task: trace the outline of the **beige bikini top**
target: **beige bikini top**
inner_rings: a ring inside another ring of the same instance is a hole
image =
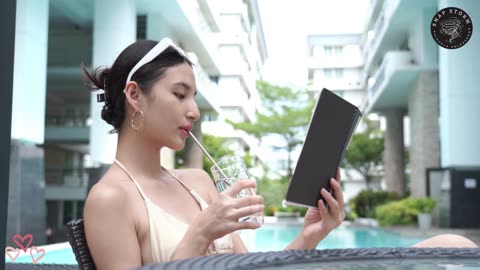
[[[152,249],[152,256],[155,263],[160,263],[170,261],[171,256],[189,228],[189,225],[179,220],[151,201],[146,195],[138,183],[122,163],[121,164],[116,158],[114,161],[130,178],[133,181],[144,200],[146,208],[148,213],[150,233],[150,241]],[[230,235],[227,235],[222,238],[215,240],[208,250],[208,254],[215,254],[221,252],[233,252],[233,247],[232,240]],[[191,189],[186,185],[180,179],[170,172],[163,168],[168,174],[179,182],[193,197],[199,205],[202,211],[206,209],[208,205],[199,195],[195,190]]]

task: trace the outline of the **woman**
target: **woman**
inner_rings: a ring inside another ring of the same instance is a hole
[[[207,173],[199,169],[167,170],[161,166],[160,151],[164,146],[178,151],[183,148],[194,122],[201,117],[195,99],[196,85],[191,62],[182,50],[178,48],[167,38],[158,43],[153,41],[138,41],[126,48],[118,57],[111,68],[97,69],[91,74],[83,67],[87,82],[92,89],[105,89],[100,101],[105,101],[101,118],[114,127],[113,131],[118,133],[118,144],[114,163],[88,194],[84,210],[85,232],[89,248],[98,269],[131,269],[142,265],[217,253],[220,247],[231,244],[229,252],[241,253],[248,251],[235,231],[260,228],[259,224],[237,221],[242,217],[263,211],[264,206],[260,196],[237,199],[232,198],[243,189],[255,187],[255,182],[248,180],[240,180],[222,193],[218,193]],[[345,215],[343,209],[343,195],[339,184],[340,176],[338,170],[336,179],[331,179],[333,195],[324,190],[320,193],[329,205],[328,210],[320,199],[317,209],[310,208],[305,217],[303,228],[297,237],[285,249],[313,249],[328,233],[342,222]]]
[[[126,48],[109,69],[97,69],[92,75],[84,69],[87,80],[92,89],[105,89],[102,118],[118,132],[118,142],[115,162],[97,184],[92,187],[86,202],[84,212],[86,238],[97,269],[129,269],[143,265],[215,253],[214,239],[222,238],[228,244],[230,238],[233,245],[230,252],[248,252],[235,231],[245,229],[257,229],[259,224],[238,221],[239,218],[262,211],[264,207],[260,196],[238,199],[232,198],[244,188],[255,187],[255,182],[248,180],[239,181],[220,194],[216,190],[208,174],[202,170],[190,169],[168,171],[160,165],[160,151],[164,146],[178,151],[183,148],[193,124],[201,116],[195,100],[196,87],[192,64],[186,55],[166,38],[159,43],[152,41],[138,41]],[[322,194],[330,206],[328,211],[319,200],[319,210],[309,209],[302,231],[286,249],[300,249],[313,248],[334,228],[339,225],[344,218],[342,192],[337,181],[332,179],[333,196],[324,190]]]

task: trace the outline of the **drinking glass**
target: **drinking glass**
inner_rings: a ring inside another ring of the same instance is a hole
[[[237,181],[243,179],[249,179],[246,165],[243,158],[239,156],[231,156],[221,160],[211,167],[211,171],[215,182],[216,187],[219,192],[222,192],[227,189]],[[259,212],[252,215],[240,218],[240,221],[245,222],[250,222],[259,224],[263,224],[264,220],[263,212]],[[255,195],[255,190],[252,188],[246,188],[239,192],[239,194],[234,198],[243,198]]]

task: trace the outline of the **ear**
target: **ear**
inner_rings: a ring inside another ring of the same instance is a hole
[[[142,93],[141,89],[138,84],[134,81],[131,81],[127,83],[127,84],[124,91],[128,104],[136,111],[142,110],[141,109],[142,101]]]

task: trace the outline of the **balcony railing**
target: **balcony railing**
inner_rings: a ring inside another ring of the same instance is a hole
[[[374,58],[378,51],[387,31],[387,28],[390,22],[400,3],[400,0],[390,0],[384,2],[382,6],[377,19],[372,29],[374,36],[371,38],[366,37],[366,42],[364,47],[365,57],[365,68],[367,74],[372,66],[372,62]]]
[[[377,71],[374,76],[375,80],[371,87],[369,87],[369,91],[368,96],[373,98],[374,97],[378,90],[385,80],[385,63],[384,61]]]
[[[52,186],[73,187],[86,187],[88,184],[89,175],[87,169],[83,168],[45,168],[45,177],[47,186]]]
[[[206,34],[210,33],[212,32],[212,28],[205,17],[204,13],[203,13],[201,8],[199,5],[198,1],[194,0],[178,0],[178,2],[181,6],[188,18],[192,20],[192,25],[195,26],[193,27],[198,26],[200,31]]]
[[[412,66],[412,55],[410,51],[391,51],[386,53],[384,58],[381,64],[378,69],[373,76],[374,82],[368,89],[368,96],[369,102],[373,99],[380,89],[383,84],[388,80],[389,80],[396,70],[410,66]]]
[[[87,127],[89,126],[90,116],[86,114],[81,114],[83,115],[75,116],[50,116],[46,118],[46,126],[49,127]]]
[[[219,90],[218,88],[218,84],[212,81],[206,71],[202,67],[199,63],[195,63],[194,68],[195,75],[198,88],[200,92],[207,102],[212,106],[215,111],[219,112],[221,110],[218,106],[218,102],[217,98]]]

